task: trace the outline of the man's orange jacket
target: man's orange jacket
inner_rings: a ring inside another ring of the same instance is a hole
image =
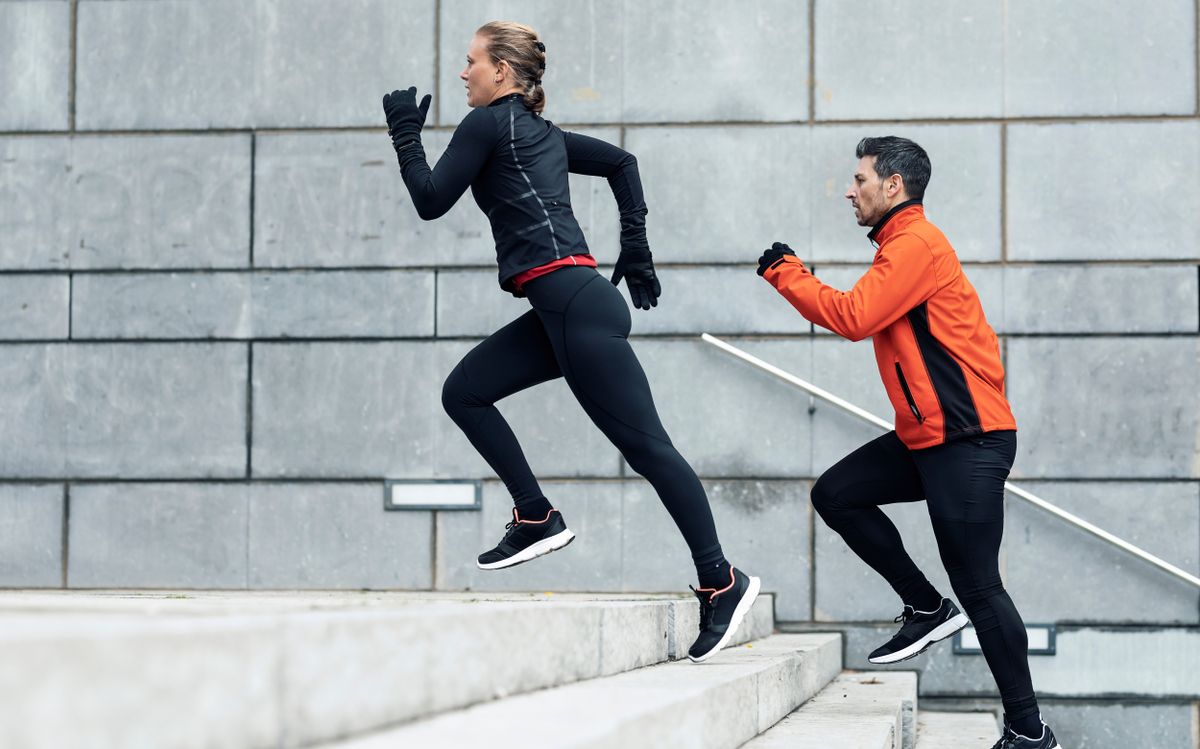
[[[871,267],[847,293],[821,283],[798,259],[787,254],[763,275],[805,318],[855,342],[872,336],[879,371],[896,414],[896,433],[910,450],[931,447],[959,437],[995,430],[1017,429],[1004,392],[1004,373],[996,335],[986,320],[977,293],[966,278],[954,250],[940,230],[926,219],[922,204],[912,200],[895,208],[869,235],[878,248]]]

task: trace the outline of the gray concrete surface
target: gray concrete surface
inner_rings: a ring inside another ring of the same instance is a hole
[[[64,339],[68,337],[70,325],[70,279],[64,275],[10,275],[0,277],[0,339],[18,340],[27,339]]]
[[[1020,431],[1016,462],[1011,476],[1015,479],[1048,478],[1166,478],[1193,479],[1200,476],[1200,442],[1197,437],[1200,399],[1200,370],[1194,365],[1200,352],[1197,337],[1166,337],[1018,338],[1007,341],[1007,392]]]
[[[1045,718],[1054,730],[1056,737],[1064,747],[1084,749],[1099,749],[1115,746],[1151,746],[1175,749],[1190,749],[1200,744],[1200,728],[1196,719],[1197,703],[1138,703],[1122,704],[1110,701],[1090,703],[1066,702],[1050,702],[1043,708]]]
[[[924,709],[918,716],[917,726],[916,749],[990,749],[1000,736],[995,715],[990,713],[968,712],[932,712]]]
[[[244,133],[213,135],[14,136],[0,136],[0,168],[6,187],[0,206],[0,224],[6,229],[0,244],[0,268],[7,270],[149,268],[214,268],[245,267],[249,261],[251,182],[251,137]]]
[[[65,547],[63,536],[65,503],[63,486],[51,484],[41,485],[0,485],[0,587],[56,587],[62,585]]]
[[[882,0],[873,0],[857,7],[841,3],[817,3],[814,21],[818,40],[826,46],[815,60],[815,98],[817,119],[899,119],[969,117],[995,117],[1003,114],[1003,84],[1005,68],[1005,28],[1002,4],[994,2],[979,3],[966,10],[951,0],[939,0],[910,7]],[[939,54],[913,55],[907,62],[903,76],[883,66],[865,69],[856,63],[866,17],[872,18],[873,33],[902,49],[922,48],[932,39],[939,39]],[[945,64],[947,60],[971,58],[971,66]]]
[[[1004,297],[1002,331],[1015,333],[1190,333],[1198,329],[1198,308],[1195,265],[1147,265],[1105,267],[1060,265],[1050,268],[1031,266],[1005,268],[1003,277]],[[1055,300],[1053,305],[1036,304],[1033,300]]]
[[[118,3],[84,1],[79,8],[77,116],[81,127],[89,129],[193,129],[250,127],[379,125],[382,121],[380,99],[385,92],[414,83],[429,91],[433,76],[433,4],[426,2],[398,4],[372,0],[356,0],[349,7],[304,0],[299,5],[270,0],[247,3],[226,0],[208,3],[137,1]],[[222,45],[209,43],[219,36]]]
[[[65,0],[50,2],[39,0],[30,2],[6,2],[0,5],[0,86],[6,93],[6,105],[0,113],[0,130],[66,130],[69,124],[70,14],[70,4]]]
[[[73,336],[80,339],[199,338],[329,338],[433,336],[434,273],[427,271],[356,272],[352,271],[303,271],[293,272],[132,274],[81,276],[74,282],[72,301]]]
[[[191,478],[244,477],[246,460],[246,348],[244,344],[63,344],[16,344],[8,346],[0,370],[0,406],[6,415],[5,429],[0,432],[0,475],[16,478],[60,477]]]
[[[794,75],[778,83],[763,72],[788,68],[807,56],[808,20],[794,4],[776,0],[737,10],[719,0],[653,6],[592,0],[573,6],[569,14],[548,0],[520,0],[501,4],[485,0],[441,4],[439,93],[442,99],[440,125],[457,124],[467,112],[459,72],[465,65],[466,50],[476,28],[491,19],[517,19],[536,28],[546,41],[548,65],[544,82],[549,93],[548,111],[554,120],[591,123],[678,121],[797,120],[808,117],[805,79]],[[710,72],[696,77],[691,57],[680,53],[681,48],[716,31],[709,47]],[[753,46],[740,43],[743,39],[755,39]]]
[[[811,699],[770,729],[744,746],[748,749],[913,749],[916,735],[917,703],[917,681],[914,673],[897,672],[880,675],[855,674],[844,672]]]
[[[1085,7],[1074,3],[1047,4],[1029,0],[1020,0],[1005,5],[1007,29],[1004,90],[1006,113],[1013,116],[1041,115],[1190,114],[1195,111],[1196,78],[1178,61],[1196,53],[1195,35],[1190,33],[1189,20],[1195,25],[1195,7],[1186,0],[1170,0],[1142,9],[1124,3],[1111,5],[1104,13],[1088,13]]]
[[[1195,212],[1175,210],[1175,203],[1193,205],[1200,201],[1200,187],[1184,176],[1181,164],[1195,165],[1200,159],[1200,120],[1188,119],[1176,121],[1146,122],[1011,124],[1008,137],[1007,210],[1009,258],[1014,260],[1149,259],[1196,259],[1197,253],[1194,239],[1200,218]],[[1093,199],[1084,203],[1052,199],[1062,185],[1056,174],[1075,163],[1082,154],[1097,155],[1103,153],[1127,166],[1097,171],[1092,186]]]
[[[685,550],[654,497],[586,418],[563,382],[549,383],[501,402],[538,476],[585,532],[577,543],[597,564],[552,557],[507,578],[476,579],[468,563],[504,520],[504,490],[437,403],[445,374],[481,338],[528,308],[497,288],[488,221],[466,195],[439,221],[420,222],[400,181],[378,101],[382,92],[412,84],[435,94],[424,146],[436,160],[466,110],[459,74],[472,30],[493,17],[532,23],[548,45],[548,119],[620,145],[638,157],[648,199],[648,234],[665,289],[659,309],[633,313],[633,339],[671,438],[706,481],[729,558],[763,575],[788,621],[887,622],[896,600],[812,515],[805,497],[813,479],[876,431],[695,341],[706,329],[890,417],[869,344],[850,345],[808,325],[752,272],[757,255],[774,240],[787,241],[831,283],[850,285],[874,253],[843,198],[860,136],[894,133],[917,139],[934,160],[925,209],[953,242],[998,334],[1020,432],[1014,479],[1035,482],[1047,497],[1193,571],[1200,557],[1197,344],[1200,333],[1200,187],[1199,20],[1192,0],[1142,4],[983,2],[758,3],[751,10],[718,3],[372,1],[10,0],[0,5],[0,219],[0,526],[10,538],[0,555],[0,584],[36,585],[105,584],[502,587],[546,590],[679,588],[691,578]],[[1196,593],[1018,504],[1010,505],[1001,569],[1028,618],[1103,628],[1196,626]],[[375,502],[385,478],[487,480],[484,513],[385,513]],[[617,212],[605,179],[571,176],[572,205],[597,259],[609,266],[618,254]],[[926,679],[944,694],[974,694],[987,669],[932,656]],[[920,505],[896,509],[907,541],[931,575],[941,575]],[[1096,724],[1120,726],[1114,703],[1088,696]],[[1175,703],[1130,725],[1176,725]],[[863,60],[866,47],[889,49],[887,60]]]
[[[492,740],[515,723],[521,726],[523,744],[532,747],[613,747],[637,745],[669,746],[736,747],[765,730],[829,682],[840,670],[837,635],[779,635],[722,653],[698,666],[688,663],[667,664],[487,704],[407,726],[336,744],[339,748],[350,749],[404,745],[474,745]]]
[[[0,646],[6,665],[0,683],[6,698],[0,709],[0,742],[9,747],[88,747],[309,745],[506,696],[630,671],[680,656],[676,627],[696,622],[695,603],[679,597],[340,593],[135,593],[127,591],[36,593],[14,591],[0,594]],[[771,634],[770,598],[764,597],[733,647],[711,663],[768,660],[766,665],[747,664],[739,674],[753,692],[755,678],[780,678],[778,699],[792,699],[784,684],[800,686],[832,677],[838,662],[837,635],[785,635],[782,646],[738,649],[736,644]],[[687,681],[698,672],[673,671]]]

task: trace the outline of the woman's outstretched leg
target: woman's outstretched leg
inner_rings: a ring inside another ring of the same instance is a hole
[[[701,635],[689,654],[695,661],[704,660],[726,644],[757,594],[760,581],[732,568],[723,555],[706,493],[692,468],[673,446],[657,414],[647,378],[628,341],[630,318],[628,307],[616,288],[594,270],[567,268],[529,282],[525,290],[543,322],[565,378],[588,416],[621,452],[628,464],[651,483],[691,550],[700,583],[699,591],[703,609]],[[708,615],[710,626],[706,631],[703,620]]]
[[[567,382],[589,417],[621,452],[631,468],[650,481],[690,547],[702,584],[727,581],[728,569],[719,572],[715,569],[725,562],[706,495],[698,477],[671,442],[657,414],[647,378],[628,341],[630,322],[628,308],[616,289],[592,269],[566,269],[530,282],[526,290],[544,324]]]

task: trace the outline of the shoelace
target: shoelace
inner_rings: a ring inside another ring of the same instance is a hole
[[[702,632],[711,626],[714,613],[714,607],[709,597],[699,592],[693,587],[689,585],[690,588],[700,601],[700,619],[699,630]]]
[[[901,624],[901,630],[906,625],[909,620],[915,616],[915,612],[912,614],[908,613],[908,608],[906,607],[901,613],[901,614],[893,619],[894,622]]]
[[[1016,733],[1009,728],[1006,721],[1001,739],[991,749],[1012,749],[1016,747],[1021,738]]]
[[[506,540],[515,533],[518,525],[522,522],[514,517],[514,519],[508,522],[505,526],[506,532],[502,540]]]

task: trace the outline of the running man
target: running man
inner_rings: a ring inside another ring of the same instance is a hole
[[[498,400],[543,382],[563,376],[584,411],[621,453],[632,469],[650,481],[690,548],[699,580],[700,632],[688,655],[695,662],[706,660],[728,643],[759,592],[760,581],[731,566],[722,553],[706,493],[694,471],[674,448],[657,415],[646,377],[628,341],[632,317],[616,286],[624,278],[635,307],[646,310],[656,306],[661,290],[644,230],[647,210],[635,157],[607,142],[562,130],[540,116],[547,98],[542,85],[547,50],[533,29],[513,22],[490,22],[479,29],[470,43],[462,74],[470,111],[455,131],[445,153],[431,171],[420,138],[431,97],[426,95],[418,107],[415,87],[385,95],[383,105],[404,181],[420,218],[431,221],[445,214],[470,186],[476,202],[489,219],[495,241],[501,288],[529,301],[532,309],[487,338],[464,357],[445,381],[442,398],[446,411],[505,484],[514,500],[512,519],[496,547],[478,556],[477,566],[488,571],[510,567],[562,548],[574,538],[559,511],[544,496],[509,425],[494,405]],[[621,249],[610,284],[600,274],[571,208],[568,172],[607,178],[620,210]]]
[[[862,446],[821,475],[810,493],[815,510],[860,558],[886,579],[904,603],[897,634],[869,655],[871,663],[888,664],[912,658],[972,622],[1003,701],[1005,720],[1003,736],[993,749],[1053,749],[1059,746],[1048,726],[1042,722],[1030,676],[1025,626],[1002,582],[997,564],[1003,528],[1004,484],[1016,454],[1016,425],[1006,398],[998,341],[948,239],[925,217],[922,200],[932,169],[927,153],[913,141],[896,137],[864,138],[855,149],[859,161],[847,194],[859,225],[872,227],[868,236],[876,250],[872,266],[847,293],[819,282],[786,244],[776,243],[760,257],[758,272],[807,319],[855,342],[871,336],[880,374],[895,412],[896,429]],[[897,530],[878,505],[926,500],[941,559],[966,616],[930,584],[908,555]]]

